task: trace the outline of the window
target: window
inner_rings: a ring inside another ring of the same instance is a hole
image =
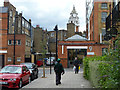
[[[25,66],[25,70],[28,71],[30,70]]]
[[[28,44],[26,39],[26,41],[26,47]]]
[[[13,23],[15,23],[15,15],[13,18]]]
[[[64,33],[65,38],[66,37],[66,33]]]
[[[10,56],[9,58],[8,56],[8,62],[11,62],[12,61]]]
[[[51,37],[54,37],[54,32],[52,32],[51,35]]]
[[[106,33],[106,29],[104,28],[102,28],[102,35],[104,36]]]
[[[11,18],[12,16],[12,11],[9,12],[10,16]]]
[[[21,26],[21,21],[19,20],[18,25],[19,29]]]
[[[21,61],[21,57],[17,57],[17,61],[20,62]]]
[[[102,9],[107,9],[108,7],[107,8],[107,3],[102,3],[101,6]]]
[[[102,22],[106,22],[107,12],[102,12],[101,15],[101,20]]]
[[[102,56],[106,55],[108,52],[108,48],[102,48]]]
[[[12,40],[8,40],[8,45],[12,45]]]
[[[25,19],[22,19],[22,23],[23,27],[25,23],[24,20]]]
[[[22,29],[22,34],[24,34],[24,31]]]
[[[18,40],[18,45],[21,45],[21,40]]]

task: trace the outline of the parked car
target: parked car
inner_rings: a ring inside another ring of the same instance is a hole
[[[44,58],[45,63],[46,65],[46,63],[48,59],[49,58]]]
[[[38,69],[36,64],[32,63],[21,63],[21,65],[26,65],[27,67],[30,71],[31,75],[31,79],[33,80],[37,78],[38,78]]]
[[[43,65],[43,59],[38,59],[37,62],[37,66],[39,66],[39,67]]]
[[[7,65],[1,69],[0,74],[0,85],[4,86],[2,87],[13,88],[21,88],[23,84],[28,83],[32,82],[31,81],[31,79],[30,74],[31,76],[29,69],[24,65]]]
[[[55,63],[55,57],[51,57],[51,65],[54,65]],[[47,59],[46,65],[50,65],[50,56],[49,59]]]

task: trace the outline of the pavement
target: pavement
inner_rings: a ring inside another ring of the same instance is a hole
[[[56,83],[55,80],[56,82],[56,77],[54,72],[51,73],[53,74],[46,74],[46,77],[44,78],[38,77],[40,78],[36,79],[29,84],[24,86],[23,88],[92,88],[92,87],[89,82],[88,80],[84,79],[83,74],[83,69],[81,68],[78,74],[75,74],[73,70],[71,69],[73,68],[67,68],[66,70],[65,68],[65,73],[66,74],[62,75],[61,79],[62,77],[61,82],[63,84],[61,84],[57,86],[56,87]],[[39,68],[40,71],[42,68]],[[53,72],[53,67],[52,70]],[[47,69],[49,69],[48,67]]]

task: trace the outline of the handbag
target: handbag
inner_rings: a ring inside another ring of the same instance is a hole
[[[74,72],[76,68],[76,67],[74,65],[73,70]]]
[[[80,71],[80,67],[79,65],[79,69]]]

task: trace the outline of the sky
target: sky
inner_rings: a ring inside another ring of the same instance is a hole
[[[74,5],[78,14],[80,25],[79,23],[80,28],[79,26],[79,31],[83,31],[86,30],[86,19],[85,2],[87,0],[9,0],[9,2],[15,6],[17,11],[19,12],[17,13],[21,13],[22,12],[24,17],[28,20],[30,19],[32,20],[32,24],[35,28],[36,25],[40,25],[39,26],[50,31],[54,30],[54,28],[57,24],[58,26],[58,30],[63,29],[67,30],[67,25],[70,15],[71,12],[73,8],[73,4]],[[0,6],[4,6],[3,5],[4,0],[0,0]]]

